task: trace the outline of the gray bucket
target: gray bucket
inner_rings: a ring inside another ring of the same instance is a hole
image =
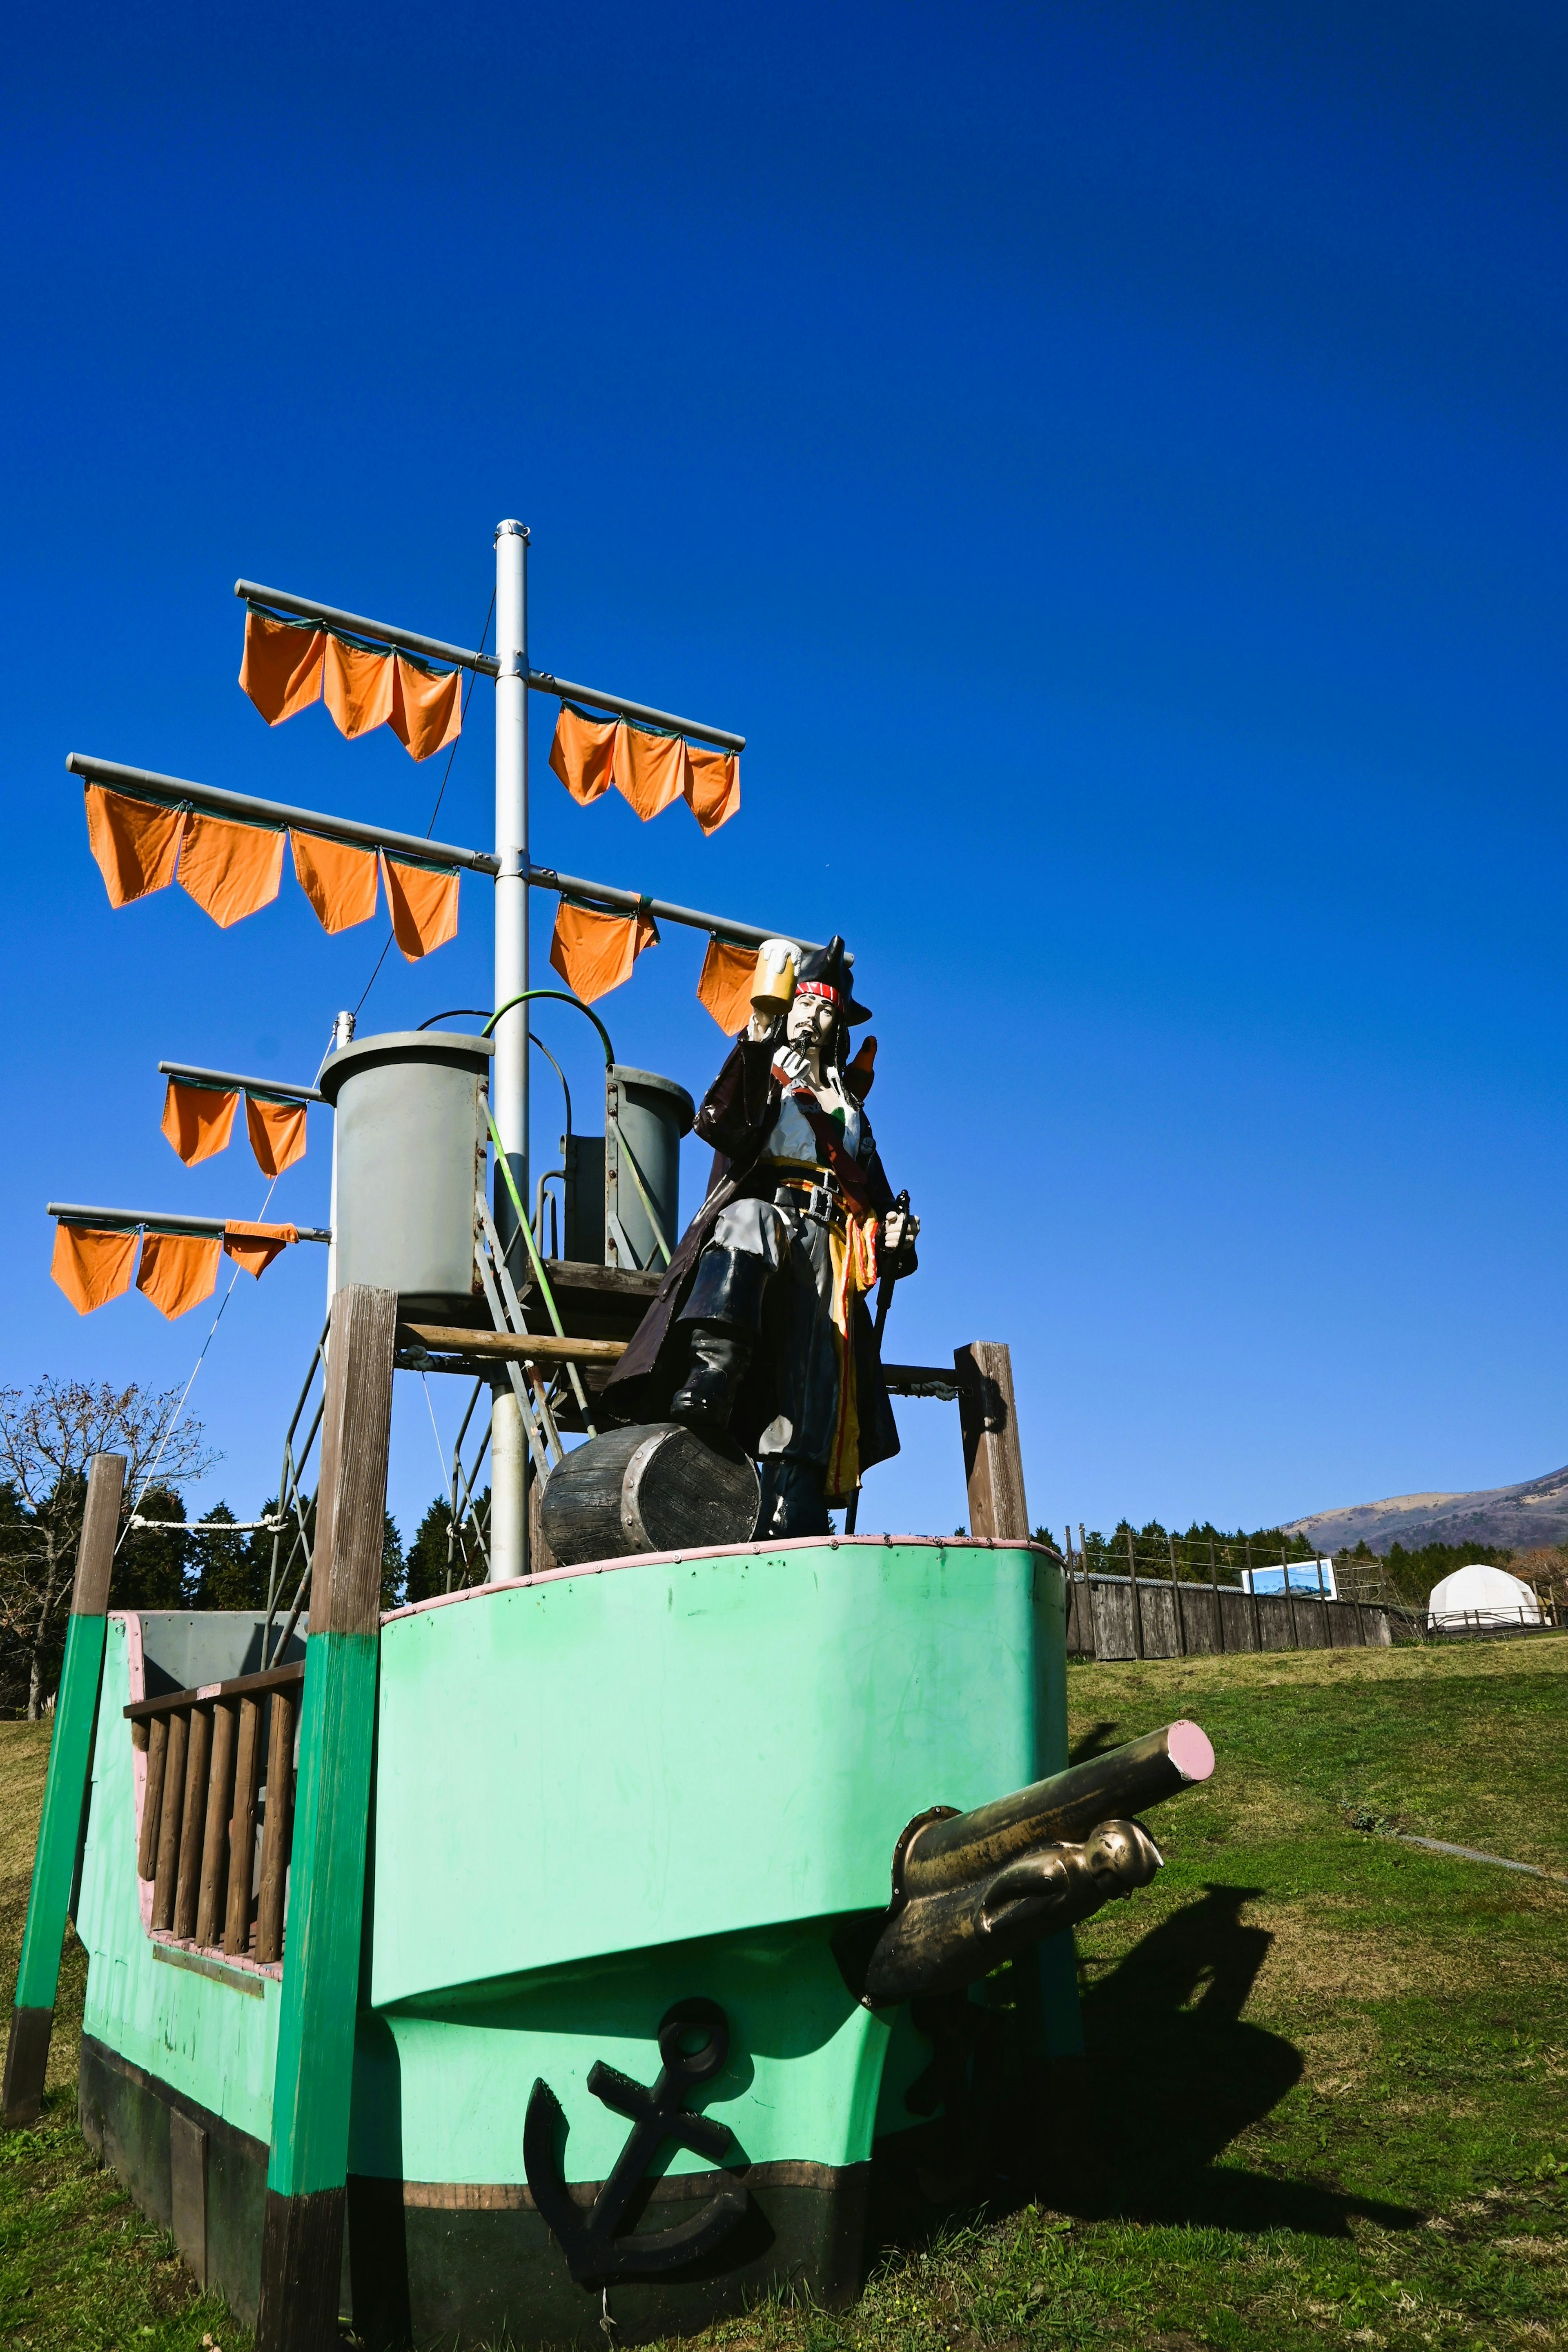
[[[679,1142],[692,1125],[696,1108],[689,1091],[668,1076],[616,1064],[607,1071],[605,1159],[605,1259],[611,1265],[638,1269],[661,1271],[666,1262],[643,1198],[646,1190],[665,1242],[671,1254],[679,1240]],[[634,1157],[641,1189],[627,1161]]]
[[[476,1193],[484,1188],[487,1171],[486,1087],[493,1043],[481,1037],[424,1030],[362,1038],[328,1056],[317,1084],[335,1112],[333,1226],[336,1288],[358,1282],[395,1291],[406,1311],[437,1317],[466,1306],[482,1288],[475,1260]]]

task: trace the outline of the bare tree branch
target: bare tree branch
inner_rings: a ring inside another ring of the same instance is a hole
[[[127,1514],[181,1399],[179,1388],[153,1392],[133,1382],[124,1387],[44,1378],[30,1390],[0,1387],[0,1638],[20,1652],[27,1666],[29,1717],[42,1713],[46,1666],[62,1633],[71,1587],[90,1458],[98,1452],[123,1453],[128,1463],[122,1510]],[[220,1456],[203,1447],[201,1423],[192,1418],[174,1430],[157,1464],[158,1486],[173,1492],[208,1471]]]

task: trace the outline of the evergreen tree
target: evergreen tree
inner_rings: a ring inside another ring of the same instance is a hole
[[[442,1495],[434,1499],[426,1511],[406,1557],[405,1598],[408,1602],[427,1600],[447,1590],[448,1557],[448,1535],[452,1516],[449,1499]],[[460,1562],[453,1559],[454,1583],[459,1580]]]
[[[191,1559],[192,1542],[176,1526],[132,1528],[123,1539],[115,1566],[112,1589],[114,1606],[135,1610],[176,1610],[194,1605],[197,1564]],[[185,1522],[187,1515],[183,1496],[171,1489],[152,1485],[139,1500],[136,1516],[156,1522]]]
[[[192,1540],[196,1581],[193,1604],[197,1610],[265,1610],[272,1538],[263,1530],[254,1530],[243,1536],[205,1536]],[[222,1500],[204,1515],[208,1522],[232,1522],[234,1515]]]
[[[393,1515],[388,1510],[384,1515],[381,1605],[384,1610],[398,1607],[403,1601],[405,1570],[403,1542]]]

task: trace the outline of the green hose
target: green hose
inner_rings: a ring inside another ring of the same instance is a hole
[[[597,1015],[577,995],[549,988],[525,990],[509,1000],[491,1015],[481,1034],[491,1036],[496,1023],[505,1013],[522,1003],[542,999],[563,1002],[583,1013],[597,1029],[605,1048],[606,1073],[616,1066],[613,1046],[606,1028]],[[660,1228],[658,1215],[633,1152],[627,1144],[624,1154],[657,1244],[668,1267],[671,1253]],[[537,1268],[540,1263],[532,1243],[531,1229],[508,1171],[508,1187],[530,1240],[529,1244]],[[541,1267],[540,1279],[558,1335],[562,1333],[551,1295]],[[490,1129],[499,1159],[507,1166],[492,1121]]]

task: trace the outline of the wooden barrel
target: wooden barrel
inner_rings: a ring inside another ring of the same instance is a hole
[[[749,1542],[754,1535],[760,1505],[760,1485],[753,1465],[736,1446],[721,1451],[679,1424],[668,1423],[608,1431],[565,1455],[545,1482],[541,1497],[541,1531],[555,1559],[567,1566],[646,1552],[676,1551]]]

